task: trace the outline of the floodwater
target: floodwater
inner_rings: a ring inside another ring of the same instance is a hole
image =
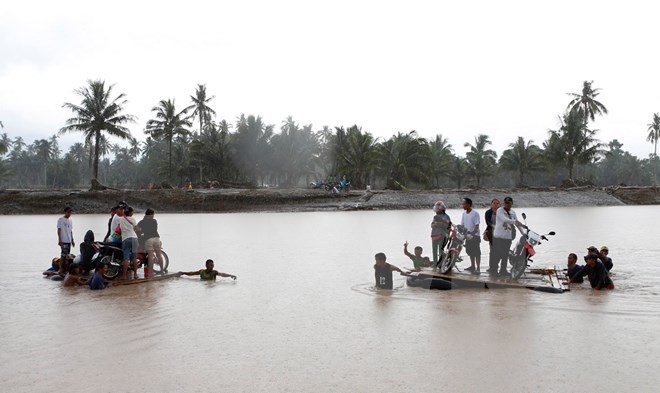
[[[206,258],[214,258],[218,270],[238,275],[237,282],[225,279],[210,283],[187,277],[91,292],[86,288],[63,289],[60,283],[40,277],[58,251],[55,226],[57,216],[3,216],[0,234],[0,390],[4,392],[98,391],[165,392],[384,392],[479,391],[512,392],[657,391],[659,383],[660,343],[657,330],[660,323],[660,244],[656,230],[660,206],[526,209],[529,227],[540,232],[557,231],[557,236],[537,248],[536,266],[564,265],[568,251],[583,255],[588,245],[608,245],[614,262],[615,291],[592,291],[585,283],[564,294],[549,294],[520,289],[433,291],[406,287],[403,277],[397,277],[394,292],[373,290],[373,254],[383,250],[394,265],[412,266],[402,254],[402,242],[429,247],[431,211],[416,211],[157,215],[165,249],[171,257],[170,271],[201,269]],[[99,238],[105,231],[106,215],[73,215],[75,236],[80,241],[87,229],[93,229]],[[455,222],[460,220],[460,211],[448,212]]]

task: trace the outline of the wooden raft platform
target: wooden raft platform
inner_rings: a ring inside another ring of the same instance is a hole
[[[180,277],[182,273],[168,273],[170,274],[159,275],[154,277],[148,278],[141,278],[129,280],[117,280],[117,285],[129,285],[146,283],[150,282],[159,281]]]
[[[479,275],[475,275],[465,271],[460,271],[455,268],[450,272],[446,274],[441,274],[437,269],[427,268],[422,268],[419,272],[411,271],[410,275],[419,277],[420,279],[429,278],[438,278],[452,282],[458,288],[522,288],[538,290],[559,291],[569,291],[568,281],[563,271],[555,266],[554,268],[534,269],[528,269],[522,277],[518,279],[514,279],[510,277],[492,277],[487,273],[483,272]]]

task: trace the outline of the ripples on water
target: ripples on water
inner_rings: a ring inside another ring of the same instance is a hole
[[[83,390],[96,383],[99,391],[279,391],[394,392],[451,390],[458,391],[630,391],[628,381],[634,380],[637,391],[654,391],[660,381],[647,367],[658,362],[660,346],[655,334],[660,317],[658,257],[660,246],[649,229],[660,211],[658,207],[617,207],[579,209],[526,209],[532,229],[559,233],[553,240],[539,247],[534,266],[563,265],[568,252],[585,253],[587,245],[609,245],[615,264],[615,291],[592,292],[586,283],[561,296],[518,289],[431,291],[405,287],[405,280],[397,276],[393,292],[373,289],[373,254],[383,250],[394,265],[410,266],[401,249],[405,239],[428,248],[428,225],[433,215],[421,211],[281,214],[273,213],[211,215],[157,215],[165,247],[172,260],[171,271],[200,269],[206,257],[216,260],[216,269],[238,275],[238,281],[201,282],[190,277],[92,292],[84,288],[67,289],[38,275],[57,252],[54,216],[3,217],[0,229],[0,331],[0,385],[3,391]],[[107,216],[73,216],[77,239],[90,227],[101,237]],[[596,359],[598,366],[590,369],[575,359]],[[460,220],[460,211],[449,212],[454,221]],[[579,375],[579,383],[568,382]]]

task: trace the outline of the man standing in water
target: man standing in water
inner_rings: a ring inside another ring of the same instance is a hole
[[[383,252],[375,254],[375,262],[374,266],[375,274],[375,287],[382,289],[393,289],[393,280],[392,271],[396,271],[403,275],[405,274],[397,267],[386,262],[386,256]]]
[[[495,257],[490,262],[489,274],[492,276],[498,276],[498,264],[501,262],[499,273],[500,276],[505,276],[508,274],[507,269],[508,259],[512,241],[515,237],[515,233],[514,226],[517,226],[521,231],[525,226],[518,221],[515,211],[512,209],[513,201],[511,197],[506,197],[504,200],[504,206],[497,209],[495,225],[493,233],[493,252]]]
[[[57,224],[58,244],[61,249],[61,262],[65,261],[71,252],[71,248],[75,246],[75,242],[73,237],[71,215],[73,211],[71,207],[67,206],[63,209],[64,215],[58,219]],[[59,273],[65,273],[65,263],[60,263]]]
[[[610,278],[606,268],[599,258],[597,254],[589,254],[584,257],[586,264],[570,281],[572,283],[576,283],[584,277],[587,276],[592,288],[596,290],[607,289],[614,289],[614,284]]]
[[[480,223],[480,217],[477,211],[473,210],[473,201],[469,198],[464,198],[463,203],[464,212],[462,216],[461,223],[467,230],[466,252],[470,258],[472,265],[464,270],[474,273],[472,274],[480,274],[480,260],[481,256],[480,243],[481,240],[479,227]]]

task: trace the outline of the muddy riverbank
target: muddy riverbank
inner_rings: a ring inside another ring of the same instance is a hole
[[[468,196],[480,207],[487,206],[493,197],[512,196],[517,207],[611,206],[622,205],[645,205],[660,204],[660,187],[627,187],[605,188],[583,187],[571,189],[557,189],[553,188],[508,190],[434,190],[412,191],[379,191],[369,192],[357,190],[335,195],[321,190],[299,189],[265,189],[249,190],[245,189],[199,190],[118,190],[93,191],[71,190],[0,190],[0,202],[2,206],[2,214],[40,214],[59,213],[63,206],[68,205],[73,207],[76,213],[104,213],[119,200],[124,200],[141,210],[151,207],[161,212],[229,212],[252,211],[291,211],[420,209],[429,208],[438,199],[444,200],[449,208],[459,207],[462,198]]]

